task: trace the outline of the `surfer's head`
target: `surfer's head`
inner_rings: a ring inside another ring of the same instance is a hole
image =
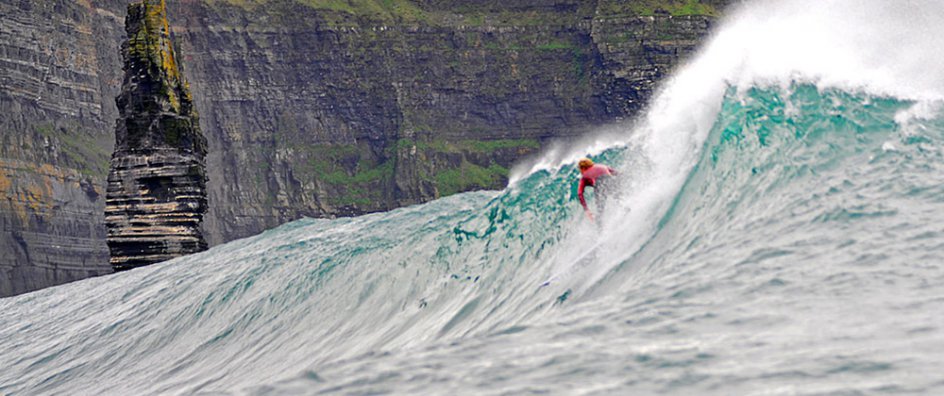
[[[583,158],[578,162],[578,166],[581,171],[585,171],[589,169],[594,165],[593,161],[588,158]]]

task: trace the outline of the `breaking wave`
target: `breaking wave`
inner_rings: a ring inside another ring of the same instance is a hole
[[[620,133],[549,153],[518,169],[505,191],[468,193],[385,213],[335,220],[307,219],[167,263],[0,300],[0,394],[249,393],[433,394],[612,393],[785,394],[942,392],[944,324],[937,314],[944,304],[944,116],[944,69],[939,68],[944,14],[938,3],[784,1],[749,5],[735,11],[700,54],[667,82],[645,115]],[[574,159],[587,154],[622,171],[598,223],[585,220],[576,201]]]

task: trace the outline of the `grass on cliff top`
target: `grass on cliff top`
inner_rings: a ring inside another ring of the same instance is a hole
[[[704,3],[698,0],[638,0],[629,2],[613,0],[601,1],[599,5],[598,13],[602,15],[615,16],[652,16],[660,14],[668,14],[674,16],[694,16],[698,15],[709,16],[718,16],[719,12],[712,5]]]

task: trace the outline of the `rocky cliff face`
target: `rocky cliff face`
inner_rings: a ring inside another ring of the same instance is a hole
[[[112,272],[104,242],[104,183],[112,140],[111,132],[116,113],[114,101],[120,79],[120,62],[116,46],[123,34],[119,17],[105,10],[95,11],[75,1],[4,1],[0,2],[0,296],[16,294],[52,285]]]
[[[467,190],[502,187],[510,166],[554,138],[580,135],[595,126],[630,117],[642,107],[659,78],[669,73],[705,36],[721,3],[690,0],[602,1],[554,0],[456,1],[418,0],[336,2],[315,0],[249,1],[225,0],[170,1],[168,12],[201,118],[199,123],[208,140],[209,207],[204,228],[210,245],[253,234],[302,216],[343,216],[385,210]],[[0,179],[0,246],[14,253],[0,260],[0,295],[11,293],[3,282],[11,268],[50,268],[48,274],[62,274],[65,267],[106,272],[103,218],[105,167],[111,147],[108,125],[119,116],[111,99],[119,92],[121,63],[116,50],[123,37],[120,21],[125,14],[123,1],[44,0],[39,2],[0,0],[0,69],[0,102],[3,145]],[[37,279],[29,289],[61,281],[51,275]],[[54,255],[54,241],[67,241],[69,247]],[[44,165],[65,176],[50,176],[40,168]],[[34,193],[48,181],[50,194]],[[13,285],[35,275],[22,275]]]
[[[671,15],[689,10],[710,14],[716,9],[706,4],[695,10],[647,9],[614,1],[589,2],[573,0],[395,3],[400,6],[335,9],[323,2],[243,2],[224,0],[171,8],[195,90],[212,152],[208,158],[211,170],[210,209],[207,227],[211,244],[246,236],[303,216],[341,216],[385,210],[463,191],[504,186],[509,167],[554,138],[577,136],[594,127],[631,116],[643,106],[657,81],[672,70],[705,36],[714,17],[707,15]]]
[[[129,6],[126,21],[127,42],[122,46],[125,74],[121,92],[117,99],[120,116],[116,129],[116,144],[107,181],[105,220],[108,231],[107,242],[111,255],[111,264],[116,271],[126,270],[205,250],[207,246],[200,227],[207,207],[205,162],[206,140],[201,132],[189,88],[182,75],[172,44],[164,0],[144,0]]]

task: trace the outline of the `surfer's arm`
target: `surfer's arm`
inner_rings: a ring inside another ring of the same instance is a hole
[[[578,197],[580,202],[584,209],[584,210],[588,210],[588,206],[587,205],[584,194],[585,185],[585,179],[581,178],[579,182],[578,191]]]
[[[585,199],[584,192],[586,184],[585,178],[581,178],[579,183],[578,192],[578,197],[581,204],[587,216],[588,216],[592,221],[593,217],[588,207]]]
[[[607,167],[608,172],[609,174],[614,176],[618,174],[618,172],[614,169],[610,167]]]

